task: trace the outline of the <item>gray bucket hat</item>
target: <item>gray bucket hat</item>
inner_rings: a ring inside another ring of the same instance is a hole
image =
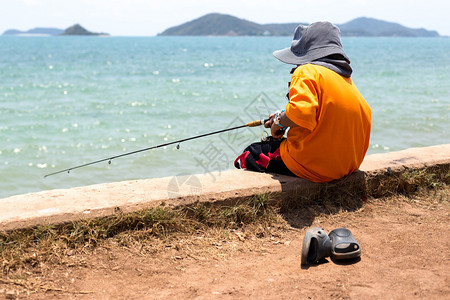
[[[294,36],[291,47],[273,52],[274,57],[287,64],[302,65],[333,54],[341,54],[349,64],[350,61],[343,49],[341,41],[339,28],[329,22],[317,22],[307,26],[299,25],[295,30]]]

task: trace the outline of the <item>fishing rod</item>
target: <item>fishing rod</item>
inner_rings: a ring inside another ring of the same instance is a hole
[[[112,160],[118,158],[138,153],[158,148],[168,146],[174,144],[178,144],[176,149],[179,149],[179,145],[180,143],[199,138],[212,135],[242,128],[247,127],[256,127],[265,124],[269,119],[263,120],[258,120],[250,122],[246,124],[234,127],[216,131],[195,136],[178,140],[171,142],[158,145],[129,152],[114,156],[87,163],[69,168],[52,173],[45,175],[44,178],[54,175],[66,172],[69,173],[73,170],[95,164],[107,161],[110,165]]]

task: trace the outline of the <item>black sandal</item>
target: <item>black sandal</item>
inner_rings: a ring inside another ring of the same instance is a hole
[[[347,259],[354,259],[360,257],[361,253],[360,245],[356,240],[350,230],[345,228],[338,228],[331,231],[329,235],[331,242],[331,258],[336,260]]]
[[[303,266],[319,262],[322,259],[330,256],[331,250],[331,241],[329,237],[323,228],[313,227],[306,232],[304,237],[302,249],[301,262]]]

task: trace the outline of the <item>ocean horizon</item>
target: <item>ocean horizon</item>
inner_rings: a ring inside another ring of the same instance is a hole
[[[272,56],[272,51],[290,46],[291,37],[169,37],[163,36],[141,37],[28,37],[0,36],[0,128],[0,198],[18,194],[108,182],[202,173],[232,169],[235,157],[249,144],[259,140],[265,131],[263,127],[241,129],[152,150],[116,159],[45,178],[44,175],[93,161],[193,136],[240,125],[262,118],[286,105],[287,84],[292,66],[281,63]],[[410,148],[450,143],[449,127],[450,93],[450,39],[441,37],[431,38],[357,38],[343,37],[343,44],[354,71],[352,78],[372,109],[372,132],[368,154],[396,151]]]

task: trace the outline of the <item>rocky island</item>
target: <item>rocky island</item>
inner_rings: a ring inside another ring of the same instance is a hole
[[[301,22],[295,23],[265,24],[260,24],[242,19],[229,15],[212,13],[183,24],[169,28],[158,35],[165,36],[266,36],[291,36],[298,25],[300,24],[307,25]],[[360,17],[343,24],[335,24],[340,28],[342,36],[357,36],[380,37],[437,37],[440,35],[435,31],[421,28],[417,29],[409,28],[399,24],[365,17]]]
[[[107,36],[110,34],[106,33],[99,33],[91,32],[85,29],[85,28],[78,24],[74,24],[76,25],[71,26],[64,31],[61,35],[67,35],[88,36]]]

